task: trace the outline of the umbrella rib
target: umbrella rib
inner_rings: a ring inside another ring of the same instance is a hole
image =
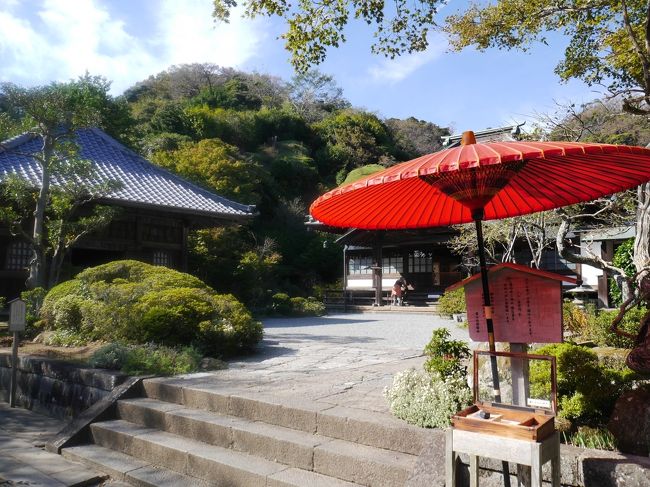
[[[389,196],[394,203],[389,207],[384,206],[383,211],[378,212],[374,215],[373,224],[377,226],[377,228],[391,228],[390,222],[393,218],[393,213],[400,210],[402,202],[408,200],[407,196],[413,193],[413,190],[409,184],[400,185],[394,182],[393,194]],[[403,185],[403,189],[399,187]],[[387,219],[389,223],[385,223]]]
[[[610,194],[626,188],[635,186],[644,180],[647,176],[650,166],[644,171],[635,171],[628,167],[619,164],[612,168],[607,156],[591,157],[589,164],[588,162],[581,163],[581,170],[585,175],[590,175],[589,182],[600,181],[609,183],[605,190]],[[607,181],[603,181],[603,177],[604,171],[599,171],[595,170],[595,166],[601,167],[605,170],[610,169],[606,174]],[[611,183],[615,181],[619,185],[614,188],[611,187]],[[635,179],[631,179],[620,173],[630,174]]]
[[[520,161],[525,159],[523,152],[520,150],[505,144],[497,142],[493,142],[488,145],[490,148],[495,147],[500,147],[509,151],[518,153],[518,159],[514,159]],[[499,161],[501,162],[503,159],[503,154],[502,154],[497,151],[493,149],[497,154],[499,154]]]

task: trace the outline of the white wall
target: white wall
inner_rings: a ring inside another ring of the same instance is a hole
[[[592,286],[596,289],[598,286],[598,276],[602,276],[603,272],[602,270],[588,265],[582,264],[582,276],[583,284],[586,285]],[[584,245],[587,245],[589,250],[594,254],[600,256],[602,243],[601,241],[594,241],[589,243],[585,242]],[[587,249],[581,249],[581,255],[587,255]]]
[[[348,278],[347,285],[347,289],[351,290],[358,289],[364,289],[369,290],[373,289],[373,280],[369,277],[370,278],[352,279]],[[382,278],[382,286],[383,290],[387,291],[391,290],[397,278],[393,277],[389,278]]]

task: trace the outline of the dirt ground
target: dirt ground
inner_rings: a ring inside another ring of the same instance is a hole
[[[92,343],[86,346],[78,347],[62,347],[45,345],[41,343],[34,343],[29,340],[20,340],[18,354],[37,356],[83,363],[87,362],[93,352],[105,344],[100,342]],[[4,336],[0,335],[0,353],[11,353],[12,343],[12,336]]]

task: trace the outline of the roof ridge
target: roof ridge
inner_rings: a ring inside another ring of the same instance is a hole
[[[25,132],[0,142],[0,152],[4,152],[15,148],[31,140],[37,136],[32,132]]]
[[[117,149],[128,154],[133,157],[137,158],[141,162],[157,171],[168,175],[176,179],[180,179],[186,184],[201,192],[205,196],[216,197],[223,201],[241,208],[244,211],[249,211],[253,213],[257,210],[255,205],[248,205],[233,201],[198,185],[195,183],[167,169],[155,164],[151,161],[129,148],[115,139],[98,127],[87,128]]]

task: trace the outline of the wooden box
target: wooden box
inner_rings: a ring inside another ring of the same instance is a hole
[[[452,427],[456,429],[538,442],[542,441],[555,433],[556,393],[556,372],[555,357],[519,353],[474,351],[474,371],[473,378],[474,404],[452,416]],[[502,376],[498,381],[499,390],[492,390],[496,397],[486,401],[482,396],[479,378],[479,360],[481,356],[488,358],[492,370],[496,370],[494,365],[500,357],[510,361],[511,397],[501,398]],[[530,382],[529,361],[539,361],[546,362],[550,373],[550,390],[547,396],[549,400],[530,398]],[[489,413],[489,418],[484,418],[479,415],[481,411]],[[516,392],[517,387],[522,393]]]

